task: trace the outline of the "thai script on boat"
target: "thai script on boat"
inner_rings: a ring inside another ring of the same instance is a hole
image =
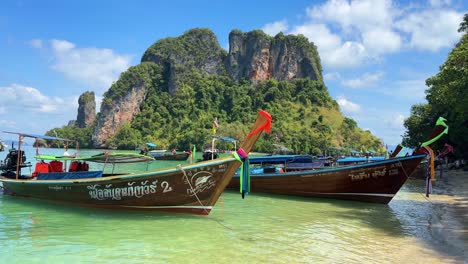
[[[368,169],[356,171],[348,174],[351,179],[351,181],[363,180],[373,178],[377,178],[381,177],[386,176],[387,172],[387,168],[384,166],[381,166],[373,168],[370,170]]]
[[[48,186],[48,189],[51,190],[58,191],[65,190],[69,190],[73,189],[69,186]]]
[[[103,200],[109,199],[116,200],[120,200],[124,197],[133,197],[140,198],[146,195],[153,194],[157,192],[157,186],[158,180],[149,183],[149,181],[143,181],[138,184],[135,182],[129,182],[128,186],[122,187],[112,187],[112,183],[104,186],[97,184],[87,186],[88,191],[89,189],[89,194],[92,199]],[[172,191],[172,189],[167,181],[163,181],[161,184],[162,190],[163,193],[167,192]]]

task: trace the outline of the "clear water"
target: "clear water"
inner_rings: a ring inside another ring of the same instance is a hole
[[[465,216],[454,207],[458,200],[467,201],[466,191],[458,196],[434,194],[428,199],[424,196],[424,182],[420,180],[410,180],[389,205],[383,205],[323,199],[300,198],[252,193],[244,199],[235,191],[225,191],[210,215],[202,216],[164,213],[102,210],[56,205],[0,194],[0,263],[463,263],[467,261],[466,253],[467,231]],[[161,167],[174,166],[181,162],[157,162],[150,167]],[[98,150],[88,151],[97,154]],[[2,152],[0,158],[5,158]]]

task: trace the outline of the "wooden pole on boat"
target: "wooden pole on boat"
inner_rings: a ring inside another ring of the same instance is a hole
[[[20,168],[21,164],[20,163],[21,159],[20,155],[21,157],[21,143],[24,137],[21,135],[19,135],[18,148],[17,156],[17,160],[16,165],[17,165],[16,170],[16,180],[18,180],[19,176],[18,174],[20,173]]]
[[[264,110],[260,110],[255,123],[252,128],[250,133],[246,137],[239,148],[243,149],[247,155],[251,150],[253,146],[258,139],[261,135],[263,130],[267,130],[268,134],[271,127],[271,121],[272,119],[270,114]],[[236,171],[241,164],[238,160],[234,163],[231,163],[227,169],[225,173],[232,176],[224,178],[220,184],[221,187],[215,191],[213,195],[207,205],[214,205],[224,190],[231,180]]]

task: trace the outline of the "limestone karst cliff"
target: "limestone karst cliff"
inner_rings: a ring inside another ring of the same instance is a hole
[[[232,78],[239,80],[246,77],[252,81],[261,81],[270,79],[283,80],[291,80],[295,78],[309,78],[315,80],[322,80],[320,61],[315,45],[302,36],[286,36],[280,33],[273,38],[258,30],[245,33],[234,29],[229,36],[229,52],[227,60],[227,69]]]
[[[80,128],[84,128],[89,127],[94,123],[96,116],[96,105],[95,96],[94,92],[90,91],[88,91],[80,95],[80,96],[78,100],[78,112],[76,121],[75,125]]]
[[[205,75],[224,76],[236,81],[247,79],[255,83],[271,79],[280,80],[292,80],[296,78],[307,78],[322,82],[322,76],[319,56],[315,45],[302,36],[286,36],[280,33],[275,37],[268,36],[260,30],[244,33],[238,30],[233,30],[229,36],[229,53],[221,48],[216,37],[210,29],[192,29],[178,37],[159,40],[148,48],[142,57],[141,64],[133,67],[121,76],[129,75],[134,71],[140,74],[131,82],[121,79],[115,83],[106,94],[101,109],[94,132],[93,141],[94,147],[104,147],[108,139],[117,133],[126,122],[132,122],[133,117],[140,112],[141,104],[145,98],[149,87],[154,86],[155,82],[165,86],[171,95],[175,95],[178,89],[193,72],[198,72]],[[139,70],[140,67],[155,67],[159,70]],[[148,66],[150,63],[157,66]],[[156,74],[160,78],[154,78]]]

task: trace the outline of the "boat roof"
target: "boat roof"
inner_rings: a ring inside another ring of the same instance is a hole
[[[34,134],[15,132],[3,131],[3,133],[15,134],[19,136],[32,138],[36,138],[48,140],[53,140],[66,141],[73,142],[76,140],[72,140],[63,138],[49,136],[43,135]]]

